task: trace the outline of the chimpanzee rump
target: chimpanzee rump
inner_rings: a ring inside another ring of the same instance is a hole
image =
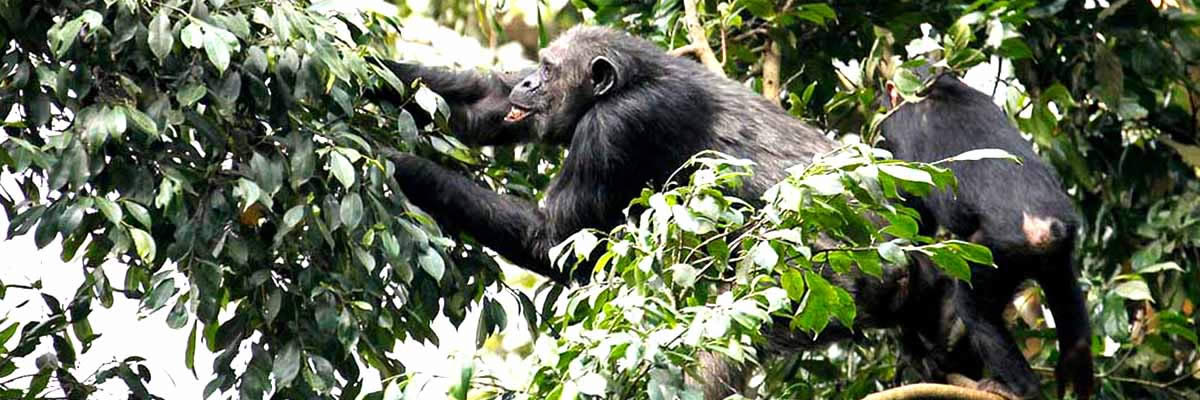
[[[956,309],[978,309],[979,313],[960,314],[967,339],[946,344],[924,337],[931,334],[939,338],[952,337],[950,325],[932,328],[933,324],[916,324],[926,327],[925,332],[905,331],[906,350],[924,361],[925,378],[940,379],[949,371],[979,378],[982,365],[991,366],[992,377],[1022,396],[1036,396],[1039,390],[1038,380],[1021,355],[1001,316],[1022,281],[1033,278],[1042,288],[1056,322],[1061,357],[1055,372],[1061,397],[1069,383],[1081,399],[1090,397],[1093,385],[1090,326],[1073,261],[1074,239],[1080,225],[1077,213],[1054,173],[1034,152],[988,95],[973,89],[950,74],[942,74],[921,94],[922,101],[901,104],[882,124],[883,147],[891,150],[896,158],[931,163],[975,149],[1000,148],[1023,159],[1022,165],[1006,160],[985,160],[949,164],[959,183],[957,193],[942,191],[922,198],[914,197],[907,202],[921,213],[924,234],[933,234],[939,225],[958,236],[989,247],[999,268],[976,266],[972,267],[972,286],[962,282],[940,284],[948,288],[936,301],[952,298]]]
[[[786,166],[811,162],[814,155],[833,149],[833,141],[736,82],[714,74],[695,62],[668,55],[650,42],[605,28],[577,27],[563,34],[541,53],[540,66],[521,76],[455,72],[407,64],[386,63],[405,83],[420,80],[444,97],[451,107],[450,129],[467,143],[490,145],[535,141],[568,146],[568,154],[547,190],[542,209],[523,199],[498,194],[428,160],[408,154],[394,154],[398,181],[409,200],[434,216],[444,228],[467,233],[516,264],[565,284],[573,277],[552,267],[547,250],[582,228],[609,229],[622,221],[622,209],[648,185],[659,186],[692,155],[707,148],[756,162],[756,174],[746,180],[737,195],[748,200],[758,199],[769,186],[784,178]],[[896,318],[920,313],[906,310],[908,293],[923,290],[923,283],[909,280],[910,268],[887,266],[883,279],[843,274],[830,279],[856,297],[859,328],[892,327],[905,322]],[[698,380],[709,399],[718,399],[741,389],[746,377],[743,370],[716,357],[705,357],[706,364]],[[821,344],[784,326],[770,328],[766,353],[787,353]],[[821,336],[822,343],[850,336],[849,330],[832,324]],[[426,121],[429,116],[414,108],[414,115]]]

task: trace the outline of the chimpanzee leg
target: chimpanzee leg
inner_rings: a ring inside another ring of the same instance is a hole
[[[1011,334],[1006,328],[1002,315],[1003,308],[992,304],[980,304],[975,300],[980,296],[964,282],[959,282],[959,289],[954,297],[966,330],[966,338],[972,351],[963,351],[962,357],[978,357],[991,374],[992,379],[1000,383],[1014,394],[1024,398],[1037,397],[1040,387],[1040,383]],[[1007,303],[1010,295],[1004,297],[1003,303]],[[986,281],[975,285],[988,285]]]
[[[1094,375],[1091,348],[1091,333],[1085,299],[1078,282],[1070,246],[1051,256],[1037,271],[1035,278],[1043,290],[1050,310],[1055,320],[1060,354],[1060,358],[1055,372],[1059,396],[1062,397],[1068,385],[1073,386],[1075,393],[1081,398],[1090,398],[1094,385]]]

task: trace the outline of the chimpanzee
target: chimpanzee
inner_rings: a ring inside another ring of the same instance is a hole
[[[1041,160],[988,95],[973,89],[949,73],[937,76],[919,95],[922,100],[900,104],[880,126],[884,141],[880,146],[890,150],[896,158],[913,161],[936,162],[974,149],[998,148],[1024,159],[1020,164],[1007,160],[984,160],[949,164],[959,183],[957,192],[940,191],[925,197],[912,197],[907,203],[921,213],[924,234],[934,234],[939,226],[960,237],[991,248],[998,268],[973,265],[971,284],[956,281],[941,298],[953,298],[953,310],[976,309],[979,313],[960,314],[966,339],[947,346],[910,329],[904,333],[906,350],[935,359],[925,365],[926,378],[938,378],[949,371],[978,376],[982,365],[990,366],[993,377],[1020,395],[1035,396],[1039,388],[1036,376],[1022,357],[1001,316],[1022,281],[1032,278],[1042,287],[1056,323],[1060,354],[1056,372],[1060,397],[1070,384],[1079,398],[1090,398],[1093,386],[1093,367],[1090,346],[1090,327],[1073,260],[1074,242],[1081,220],[1052,169]],[[944,332],[953,328],[946,326],[932,334],[942,339],[952,336]],[[893,86],[888,86],[889,100],[897,104]]]
[[[514,263],[564,283],[567,277],[548,260],[548,250],[582,228],[608,229],[622,221],[622,211],[648,184],[658,187],[689,158],[701,150],[710,149],[757,162],[756,172],[742,187],[744,198],[755,198],[785,176],[784,168],[809,161],[817,154],[833,149],[833,141],[734,81],[709,73],[692,61],[669,55],[651,43],[611,29],[580,27],[568,31],[541,52],[541,65],[518,82],[509,75],[453,72],[407,64],[389,64],[401,80],[419,79],[449,102],[452,109],[451,130],[469,144],[494,145],[533,140],[567,146],[569,151],[546,193],[544,209],[517,198],[499,195],[452,171],[413,155],[396,155],[397,178],[409,199],[433,215],[443,226],[467,232]]]
[[[390,154],[397,165],[396,178],[408,199],[435,217],[446,228],[466,233],[516,264],[565,284],[572,280],[572,274],[554,269],[548,254],[550,248],[582,228],[609,229],[623,220],[622,210],[648,185],[660,186],[694,154],[707,148],[756,162],[756,174],[746,180],[737,196],[755,200],[771,185],[785,178],[785,167],[810,162],[814,155],[834,149],[833,141],[736,82],[712,73],[693,61],[669,55],[652,43],[617,31],[594,27],[573,27],[540,52],[540,66],[520,76],[455,72],[408,64],[384,63],[405,82],[420,81],[443,96],[451,107],[450,129],[467,143],[491,145],[533,141],[567,146],[569,152],[546,192],[543,207],[481,187],[468,178],[416,155]],[[910,267],[887,267],[883,279],[864,276],[838,276],[834,281],[855,296],[860,327],[891,327],[905,322],[897,319],[920,312],[905,311],[907,295],[924,287],[908,278]],[[708,398],[721,398],[742,386],[746,373],[716,357],[709,357],[699,379]],[[766,353],[785,353],[820,344],[783,326],[771,327]],[[848,329],[832,326],[821,334],[823,344],[832,338],[850,336]]]

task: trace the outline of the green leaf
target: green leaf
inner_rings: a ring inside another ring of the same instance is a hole
[[[355,169],[348,159],[338,151],[332,151],[328,153],[330,157],[329,166],[333,175],[345,188],[349,189],[354,185],[356,177]]]
[[[1116,294],[1127,299],[1137,301],[1146,301],[1155,302],[1149,288],[1145,281],[1141,280],[1130,280],[1121,283],[1114,289]]]
[[[185,352],[185,366],[193,372],[194,377],[196,376],[195,367],[195,354],[197,342],[197,334],[198,322],[194,323],[187,340],[187,346]]]
[[[449,111],[448,105],[442,97],[426,87],[422,86],[417,92],[414,97],[420,107],[431,115],[435,116],[440,114],[443,117],[449,117]]]
[[[879,278],[882,277],[882,265],[878,253],[873,251],[855,251],[851,253],[854,260],[858,265],[860,270],[870,276]]]
[[[999,53],[1004,57],[1014,61],[1023,59],[1032,58],[1033,53],[1029,46],[1025,42],[1024,38],[1018,37],[1012,37],[1003,40],[999,49]]]
[[[981,149],[971,150],[938,162],[937,163],[947,162],[968,161],[974,161],[988,159],[1003,159],[1010,160],[1019,164],[1023,161],[1020,158],[1002,149],[989,148],[987,149]]]
[[[904,251],[894,242],[887,242],[880,245],[877,250],[880,256],[889,263],[893,263],[899,265],[904,265],[907,260],[906,259]]]
[[[5,343],[12,337],[20,325],[20,322],[14,322],[6,328],[0,332],[0,347],[4,347]]]
[[[127,122],[126,115],[124,112],[124,107],[113,107],[107,109],[104,120],[109,136],[116,138],[121,137],[127,128]]]
[[[58,233],[57,224],[58,215],[54,215],[48,213],[43,215],[42,219],[39,222],[34,237],[35,244],[37,248],[41,249],[48,245],[55,238]]]
[[[290,387],[291,383],[298,374],[301,366],[300,361],[302,355],[299,344],[296,340],[292,340],[284,346],[283,350],[277,352],[273,361],[272,372],[276,386],[280,388]]]
[[[418,257],[418,262],[422,268],[427,273],[436,281],[440,281],[444,273],[445,266],[441,255],[431,247],[428,246],[423,249]]]
[[[199,84],[193,84],[184,88],[176,93],[176,98],[182,107],[188,107],[203,98],[207,93],[207,89],[203,86]]]
[[[168,327],[175,329],[179,329],[187,325],[189,315],[187,306],[186,295],[184,295],[177,301],[168,315],[166,320]]]
[[[175,284],[173,278],[167,278],[160,282],[154,288],[143,301],[143,308],[150,311],[154,311],[165,305],[166,303],[175,292]],[[151,240],[151,247],[153,245]],[[135,244],[137,243],[135,239]]]
[[[1094,77],[1099,86],[1098,98],[1111,110],[1119,110],[1124,94],[1124,74],[1120,59],[1106,44],[1096,46],[1094,70]]]
[[[1155,273],[1167,270],[1172,270],[1181,272],[1185,271],[1175,262],[1163,262],[1146,266],[1135,271],[1140,274],[1151,273]]]
[[[781,284],[790,299],[798,302],[802,301],[805,293],[805,285],[801,271],[796,269],[788,269],[781,275]]]
[[[804,306],[799,315],[793,320],[793,324],[812,333],[820,332],[827,326],[831,319],[838,300],[837,293],[829,282],[819,274],[811,271],[805,271],[804,276],[808,286],[808,294]]]
[[[134,218],[137,221],[145,228],[151,228],[151,218],[147,209],[138,203],[128,200],[123,200],[122,203],[124,204],[125,208]]]
[[[325,393],[329,391],[335,382],[334,375],[334,369],[331,363],[326,359],[317,355],[311,355],[309,358],[311,369],[303,369],[305,379],[312,388],[319,393]]]
[[[918,222],[913,218],[907,215],[897,212],[892,213],[880,213],[884,218],[888,220],[890,224],[882,230],[883,232],[900,238],[911,239],[917,235],[919,231]]]
[[[680,263],[671,266],[669,269],[672,273],[671,277],[674,284],[680,287],[693,287],[698,277],[698,269],[688,264]]]
[[[51,38],[55,55],[59,58],[63,58],[73,45],[80,33],[84,23],[80,17],[64,24]]]
[[[927,248],[930,258],[934,263],[951,276],[964,281],[969,281],[971,276],[971,271],[968,263],[959,256],[948,249],[942,248]]]
[[[752,261],[761,268],[768,270],[773,269],[778,262],[779,257],[775,250],[770,246],[770,242],[764,240],[755,245],[751,252]]]
[[[928,172],[921,170],[904,166],[891,164],[879,165],[879,170],[894,178],[901,180],[912,182],[924,183],[931,186],[934,185],[932,177]]]
[[[191,23],[181,30],[180,35],[181,42],[188,48],[199,49],[204,46],[204,32],[200,24],[196,23]]]
[[[292,34],[291,30],[292,26],[285,14],[285,9],[281,7],[276,7],[270,21],[277,37],[281,40],[286,41],[291,39]]]
[[[153,54],[159,59],[160,63],[164,61],[169,54],[174,44],[174,36],[171,27],[170,20],[165,9],[160,9],[157,15],[151,22],[148,28],[148,33],[147,42],[150,47]]]
[[[82,221],[84,214],[84,208],[76,204],[68,207],[59,217],[57,224],[57,228],[64,238],[72,234]]]
[[[575,255],[578,260],[584,260],[588,258],[599,243],[599,239],[590,230],[582,230],[575,234],[575,239],[573,242],[573,247]]]
[[[902,68],[897,70],[893,77],[893,82],[896,88],[903,97],[907,100],[914,98],[916,94],[922,90],[923,86],[923,82],[919,76],[907,69]]]
[[[985,246],[973,243],[956,241],[947,245],[956,251],[956,253],[967,260],[978,264],[989,265],[994,265],[993,256],[989,248]]]
[[[223,36],[218,33],[218,29],[214,29],[210,28],[205,31],[204,36],[204,49],[210,61],[217,69],[221,74],[229,67],[231,49]]]
[[[284,229],[291,230],[303,219],[307,205],[298,205],[289,209],[285,214],[283,220],[284,224],[283,225]]]
[[[137,228],[130,228],[129,231],[134,243],[138,255],[142,260],[148,264],[152,264],[156,255],[156,246],[153,237],[145,231]]]
[[[852,260],[849,254],[844,251],[834,251],[826,253],[829,264],[836,273],[843,274],[849,272],[850,267]]]
[[[131,107],[125,107],[121,107],[124,114],[137,130],[153,137],[154,139],[158,139],[159,133],[157,125],[153,119],[141,111]]]

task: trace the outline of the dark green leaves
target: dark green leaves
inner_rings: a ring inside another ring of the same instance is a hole
[[[282,350],[277,352],[274,358],[272,372],[275,384],[279,387],[289,387],[294,379],[299,373],[301,366],[300,361],[302,357],[302,353],[298,341],[292,340]]]
[[[349,193],[342,201],[340,207],[340,214],[341,220],[346,227],[352,230],[357,227],[363,216],[363,203],[361,198],[358,193]]]

